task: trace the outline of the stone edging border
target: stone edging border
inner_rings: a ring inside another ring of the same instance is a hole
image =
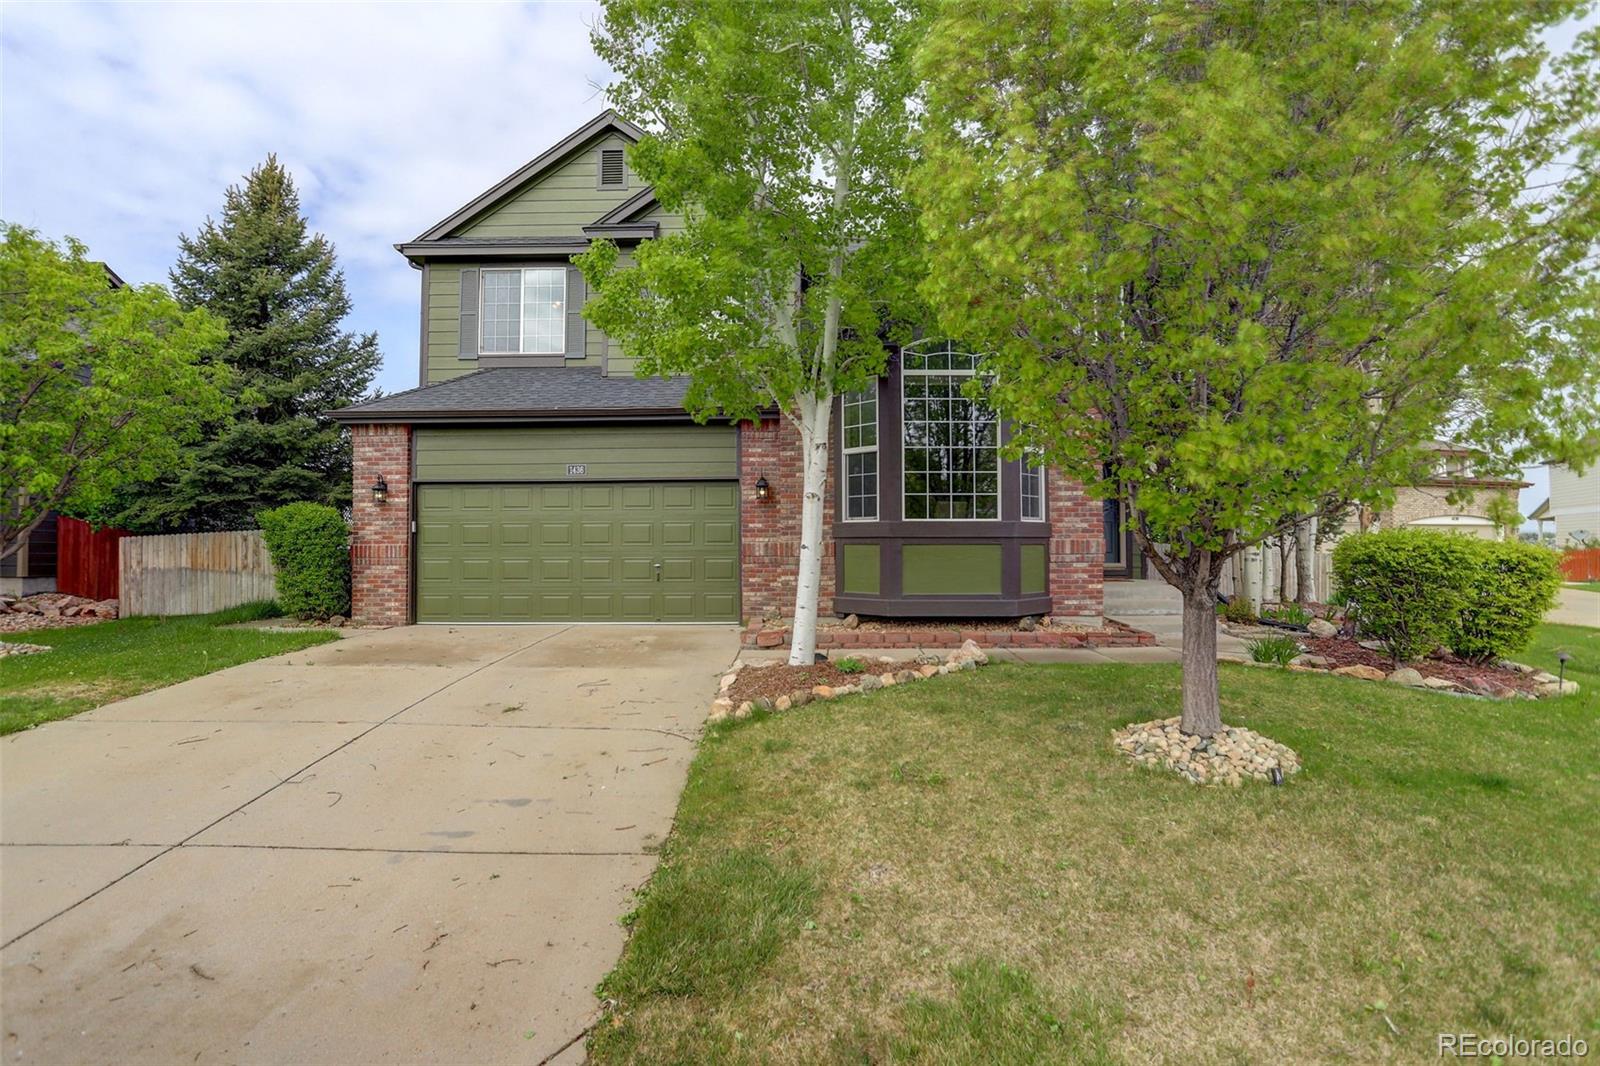
[[[816,645],[818,649],[903,649],[915,647],[941,648],[971,643],[978,647],[1001,648],[1078,648],[1155,646],[1158,642],[1152,634],[1132,628],[1056,629],[1045,627],[1029,632],[1009,630],[935,629],[818,629]],[[777,648],[790,642],[789,628],[763,628],[756,623],[742,630],[741,643],[744,648]]]
[[[1468,688],[1444,678],[1425,677],[1413,668],[1403,666],[1387,673],[1376,667],[1361,664],[1332,668],[1303,660],[1318,658],[1314,656],[1300,656],[1285,667],[1275,663],[1257,661],[1238,655],[1222,654],[1218,656],[1218,663],[1310,673],[1329,674],[1368,681],[1386,682],[1412,688],[1491,699],[1541,699],[1576,694],[1579,690],[1578,682],[1570,680],[1563,682],[1556,676],[1528,665],[1505,660],[1500,663],[1503,667],[1532,676],[1537,687],[1534,693],[1510,689],[1510,695],[1496,696]]]
[[[863,672],[857,684],[838,686],[819,685],[771,698],[763,697],[736,703],[724,695],[732,686],[740,669],[751,668],[741,662],[721,678],[718,697],[712,702],[706,723],[715,724],[731,719],[746,720],[757,710],[784,711],[817,700],[830,700],[877,689],[917,681],[987,665],[989,658],[975,641],[967,640],[942,663],[936,664],[927,662],[877,674]],[[892,664],[880,663],[878,667]]]

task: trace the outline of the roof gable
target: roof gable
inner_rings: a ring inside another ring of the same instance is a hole
[[[597,190],[592,178],[595,162],[591,150],[610,137],[628,144],[637,143],[645,131],[608,109],[588,122],[421,234],[416,241],[432,241],[452,236],[495,237],[554,235],[548,231],[564,227],[575,237],[584,225],[623,202],[636,199],[641,190],[635,182],[623,190]],[[541,212],[543,206],[565,204],[569,210],[556,209],[553,213]],[[566,215],[578,220],[568,226]]]

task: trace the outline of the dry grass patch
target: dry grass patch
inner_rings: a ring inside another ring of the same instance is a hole
[[[1313,675],[1237,670],[1223,673],[1225,716],[1299,750],[1307,768],[1283,788],[1202,789],[1128,763],[1109,743],[1113,728],[1170,713],[1179,698],[1175,667],[1001,666],[714,729],[696,761],[657,885],[691,881],[668,908],[652,887],[635,917],[639,928],[617,974],[650,972],[668,943],[679,967],[702,954],[718,975],[713,987],[607,982],[619,1007],[590,1045],[595,1061],[997,1062],[1410,1060],[1433,1055],[1436,1031],[1600,1036],[1600,862],[1591,837],[1599,807],[1600,644],[1550,627],[1546,637],[1572,646],[1584,696],[1535,703],[1477,701]],[[752,888],[751,881],[796,876],[808,889],[798,895]]]

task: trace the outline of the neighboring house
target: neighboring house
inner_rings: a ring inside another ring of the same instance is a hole
[[[1513,522],[1509,529],[1496,520],[1496,510],[1515,511],[1519,492],[1529,484],[1519,480],[1480,475],[1475,469],[1473,449],[1445,442],[1434,442],[1431,447],[1435,457],[1428,475],[1411,485],[1398,488],[1392,505],[1377,515],[1378,528],[1417,527],[1465,533],[1488,539],[1501,539],[1514,534],[1519,522]],[[1461,496],[1458,502],[1451,502],[1451,495]]]
[[[1563,548],[1600,539],[1600,464],[1580,474],[1565,464],[1548,464],[1550,496],[1527,516],[1537,523],[1540,542],[1544,541],[1547,523],[1553,524],[1553,546]]]
[[[398,250],[421,272],[421,387],[338,411],[333,416],[351,427],[354,447],[353,612],[369,622],[616,621],[726,621],[786,615],[792,610],[801,503],[799,434],[776,416],[745,424],[696,424],[683,409],[684,380],[635,379],[631,360],[581,316],[585,281],[569,260],[595,237],[611,238],[624,250],[682,226],[628,168],[624,152],[642,133],[607,111]],[[1000,458],[1008,428],[961,393],[974,359],[946,342],[928,341],[895,353],[877,387],[835,400],[833,470],[827,499],[822,611],[889,616],[1005,617],[1044,614],[1099,624],[1102,612],[1105,508],[1057,473]]]

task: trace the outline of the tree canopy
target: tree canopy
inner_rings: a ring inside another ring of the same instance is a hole
[[[186,307],[203,307],[224,320],[230,332],[219,358],[233,371],[233,414],[209,425],[202,440],[189,447],[179,474],[131,493],[118,519],[131,528],[205,530],[252,528],[258,511],[300,500],[347,507],[350,500],[351,455],[348,435],[323,414],[365,397],[381,360],[375,333],[357,334],[340,329],[352,306],[333,246],[323,235],[310,233],[291,174],[271,155],[242,182],[227,189],[220,220],[207,219],[194,236],[180,236],[180,256],[170,275],[175,294]]]
[[[0,558],[12,553],[51,510],[92,512],[122,486],[168,473],[181,464],[183,445],[197,437],[201,424],[226,412],[223,389],[230,375],[209,358],[225,340],[225,326],[206,310],[183,309],[161,285],[118,285],[103,264],[89,259],[85,245],[69,237],[61,246],[24,227],[9,225],[0,248]]]
[[[748,418],[775,407],[799,429],[806,464],[792,662],[811,662],[820,574],[822,509],[830,415],[835,393],[863,386],[882,372],[894,326],[914,321],[915,281],[920,270],[915,215],[900,189],[915,152],[914,74],[910,60],[923,24],[917,4],[900,0],[802,0],[780,4],[751,4],[737,0],[607,0],[593,38],[597,52],[619,75],[609,91],[617,109],[649,131],[630,152],[630,162],[667,210],[684,216],[685,229],[642,243],[630,257],[604,241],[577,259],[594,291],[584,313],[635,358],[640,375],[689,375],[688,407],[699,417]]]
[[[1207,735],[1218,726],[1212,609],[1223,562],[1299,515],[1381,496],[1415,469],[1422,445],[1442,434],[1477,447],[1505,468],[1536,459],[1593,455],[1600,367],[1596,313],[1596,34],[1590,30],[1566,56],[1549,56],[1543,35],[1584,5],[1374,0],[1333,5],[1026,0],[996,19],[989,4],[957,0],[936,21],[919,57],[928,88],[926,160],[913,181],[931,251],[926,291],[944,329],[990,351],[991,402],[1023,427],[1021,443],[1039,448],[1101,497],[1127,499],[1133,532],[1154,566],[1186,596],[1184,730]]]

